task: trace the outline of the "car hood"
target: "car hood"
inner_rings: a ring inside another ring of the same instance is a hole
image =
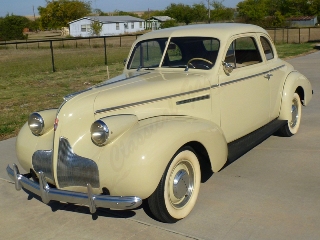
[[[210,88],[209,82],[202,76],[198,74],[192,74],[184,72],[147,72],[136,73],[129,75],[124,74],[103,83],[94,88],[100,90],[95,99],[94,106],[94,111],[98,118],[109,115],[113,115],[118,111],[136,115],[140,118],[161,114],[167,109],[172,109],[172,102],[170,102],[173,98],[178,99],[199,91]]]

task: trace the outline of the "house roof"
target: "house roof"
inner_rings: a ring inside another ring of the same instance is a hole
[[[161,22],[163,22],[167,21],[172,20],[172,18],[168,16],[152,16],[152,17],[147,20],[149,20],[153,19],[157,20]]]
[[[306,21],[313,20],[317,17],[313,16],[301,16],[299,17],[292,17],[287,19],[287,20],[292,21]]]
[[[94,21],[98,21],[101,23],[117,23],[134,22],[144,22],[144,20],[143,19],[130,16],[87,16],[82,18],[69,22],[69,24],[85,19],[91,20]]]

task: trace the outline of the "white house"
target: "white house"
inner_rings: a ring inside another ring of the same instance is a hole
[[[291,27],[312,27],[316,25],[318,23],[317,16],[303,16],[299,17],[292,17],[288,19],[287,20],[288,25]]]
[[[160,28],[161,28],[161,24],[164,22],[171,20],[174,20],[171,17],[167,16],[154,16],[146,20],[146,29],[149,29],[156,30]]]
[[[69,22],[70,35],[74,37],[87,37],[92,36],[91,25],[95,20],[102,24],[102,29],[99,36],[104,36],[119,35],[124,34],[133,33],[144,30],[144,25],[145,23],[143,19],[138,18],[130,16],[88,16]]]

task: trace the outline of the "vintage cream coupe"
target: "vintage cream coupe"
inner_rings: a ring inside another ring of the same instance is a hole
[[[47,203],[51,200],[88,205],[92,214],[99,207],[115,209],[136,209],[145,198],[153,215],[162,222],[174,222],[187,216],[194,207],[199,193],[200,183],[206,181],[211,174],[220,170],[228,160],[233,161],[275,132],[282,136],[291,136],[297,133],[301,119],[301,107],[309,103],[313,93],[310,82],[289,64],[279,59],[275,48],[267,32],[258,26],[242,24],[206,24],[171,28],[151,32],[141,36],[133,44],[122,75],[80,92],[66,96],[60,108],[41,111],[32,113],[17,137],[16,149],[19,162],[27,174],[20,174],[17,165],[7,166],[7,172],[14,181],[17,190],[23,189],[40,196],[43,202]]]

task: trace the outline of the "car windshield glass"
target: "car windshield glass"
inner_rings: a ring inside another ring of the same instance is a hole
[[[161,67],[184,68],[188,66],[188,68],[202,69],[206,70],[210,69],[214,66],[217,56],[219,48],[219,42],[217,39],[206,37],[175,37],[170,39],[169,44],[167,38],[156,39],[152,39],[140,42],[135,46],[130,58],[128,65],[127,64],[128,69],[138,69],[145,68],[149,69]]]
[[[130,58],[128,66],[128,69],[152,68],[160,66],[159,65],[165,48],[166,41],[167,43],[167,38],[165,39],[153,39],[145,41],[140,42],[135,46]]]

